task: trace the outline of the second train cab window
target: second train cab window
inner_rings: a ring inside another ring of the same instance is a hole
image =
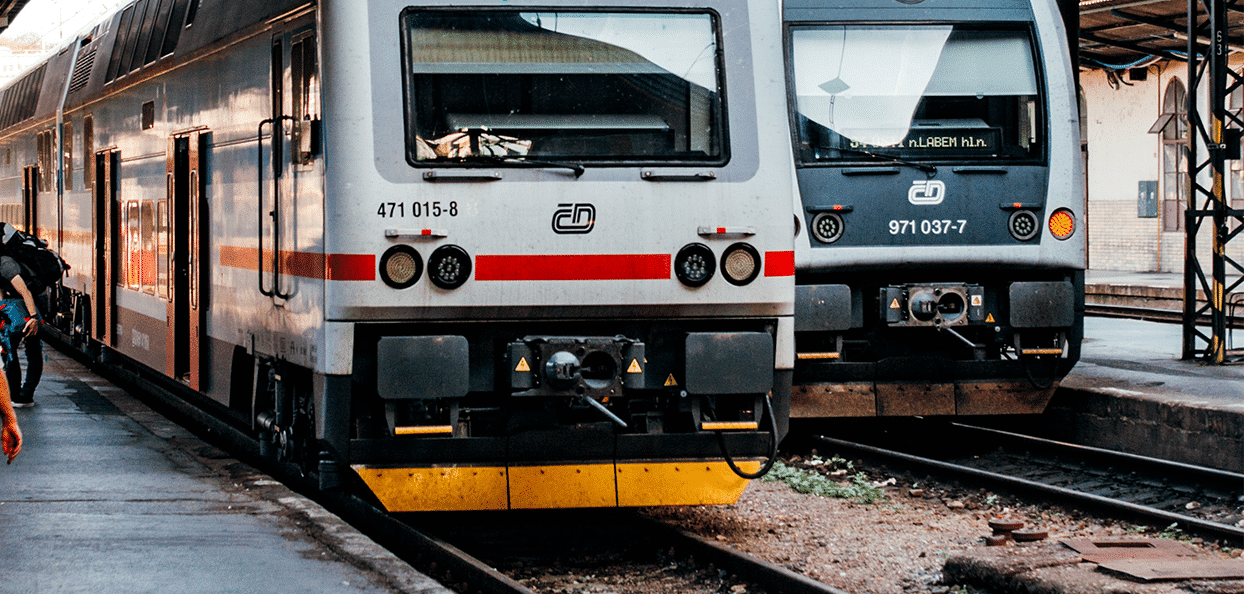
[[[601,163],[725,163],[720,45],[716,18],[711,13],[552,12],[554,11],[406,10],[401,20],[407,108],[407,157],[412,164],[435,164],[516,158]]]
[[[950,25],[882,25],[878,26],[805,26],[791,30],[791,64],[797,104],[796,124],[799,137],[799,156],[804,163],[866,160],[874,150],[909,159],[927,160],[950,159],[1044,160],[1043,114],[1033,44],[1028,30],[989,30]]]

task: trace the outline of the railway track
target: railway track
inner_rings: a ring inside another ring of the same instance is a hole
[[[1103,304],[1086,304],[1085,313],[1090,316],[1129,319],[1176,324],[1183,324],[1183,310],[1178,310]],[[1244,316],[1238,315],[1227,315],[1227,323],[1229,327],[1238,328],[1244,327]],[[1211,323],[1210,317],[1202,315],[1198,321],[1198,325],[1207,325]]]
[[[831,447],[894,464],[917,467],[959,479],[1057,500],[1069,505],[1088,508],[1158,526],[1174,525],[1185,533],[1238,543],[1244,535],[1244,474],[1223,471],[965,425],[939,423],[907,441],[912,444],[926,443],[921,452],[928,452],[928,443],[955,444],[952,451],[944,450],[933,457],[823,436],[813,438],[820,448]]]
[[[835,588],[706,538],[647,517],[634,510],[550,510],[471,514],[437,514],[410,520],[428,532],[485,561],[536,592],[596,591],[695,594],[708,594],[745,589],[748,593],[846,594]]]
[[[278,464],[261,456],[257,444],[244,429],[211,412],[210,403],[191,404],[183,391],[157,377],[152,380],[140,371],[97,365],[79,356],[73,349],[60,348],[97,373],[133,393],[154,410],[195,432],[199,437],[248,464],[258,468],[331,511],[407,563],[457,592],[491,594],[531,594],[552,589],[530,587],[518,578],[542,575],[545,579],[528,581],[557,584],[608,571],[616,575],[632,570],[636,572],[631,579],[640,584],[652,577],[652,567],[641,563],[620,563],[625,554],[613,532],[583,531],[585,517],[616,518],[616,524],[638,532],[638,540],[651,556],[669,565],[681,566],[684,582],[667,591],[685,593],[722,591],[722,582],[743,583],[751,593],[846,594],[840,590],[690,532],[644,517],[630,510],[551,510],[543,512],[500,512],[465,514],[388,514],[371,499],[346,492],[322,492],[292,464]],[[540,554],[538,549],[555,549],[566,542],[577,542],[594,550],[597,567],[579,567],[570,572],[557,568],[557,555]],[[502,572],[493,566],[502,542],[519,545],[524,560]],[[578,540],[560,541],[542,537],[550,526],[577,526]],[[525,519],[569,517],[571,521],[542,521],[538,529],[521,524]],[[539,568],[540,558],[555,559],[548,568]],[[58,347],[56,336],[48,343]]]

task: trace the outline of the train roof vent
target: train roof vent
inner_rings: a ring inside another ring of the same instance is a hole
[[[43,64],[23,77],[15,84],[5,89],[3,96],[0,100],[0,128],[6,128],[34,116],[37,107],[39,94],[42,86],[47,64]]]
[[[75,92],[85,87],[89,80],[93,67],[97,51],[97,46],[91,46],[79,54],[70,82],[69,93]]]

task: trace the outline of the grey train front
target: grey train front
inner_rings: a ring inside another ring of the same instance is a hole
[[[1062,19],[1053,0],[996,0],[950,4],[933,2],[785,0],[784,21],[790,113],[799,185],[795,203],[803,230],[797,241],[796,371],[791,417],[825,417],[1013,414],[1042,412],[1059,382],[1078,360],[1083,330],[1083,295],[1086,261],[1085,202],[1073,73]]]

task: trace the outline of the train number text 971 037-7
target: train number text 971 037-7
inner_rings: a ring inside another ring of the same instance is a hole
[[[893,235],[942,235],[955,233],[963,234],[968,220],[928,219],[921,220],[890,220],[888,224],[889,232]]]
[[[412,203],[396,202],[381,202],[377,211],[377,215],[382,218],[404,218],[408,216],[417,218],[426,217],[438,217],[445,216],[456,217],[459,213],[459,204],[455,201],[443,202],[439,201],[425,202],[410,202]]]

